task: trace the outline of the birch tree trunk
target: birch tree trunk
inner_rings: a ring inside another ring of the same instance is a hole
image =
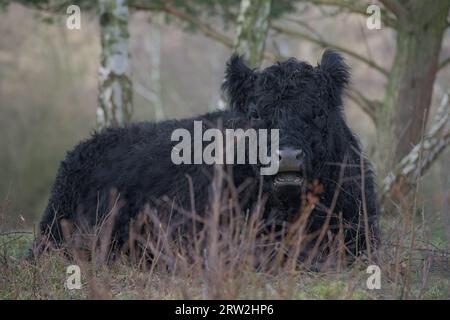
[[[234,46],[235,51],[244,55],[247,61],[251,67],[259,67],[262,61],[265,45],[265,41],[267,36],[269,25],[269,17],[271,9],[271,0],[242,0],[240,11],[237,22],[237,28]]]
[[[271,9],[271,0],[241,0],[240,12],[237,21],[237,26],[236,33],[233,45],[233,51],[243,55],[247,61],[248,65],[253,68],[259,67],[262,61],[265,47],[265,42],[267,37],[269,26],[269,17]],[[218,102],[218,108],[223,111],[227,106],[224,97],[222,97]]]
[[[131,67],[128,42],[129,42],[128,24],[129,14],[128,8],[126,0],[99,0],[101,45],[101,52],[99,74],[99,101],[97,109],[97,124],[98,128],[102,128],[110,126],[120,126],[130,121],[132,117],[132,94]]]
[[[434,162],[450,143],[450,103],[449,94],[445,94],[438,109],[429,131],[418,144],[413,147],[412,149],[389,174],[384,180],[381,201],[383,207],[392,207],[389,203],[399,203],[404,199],[408,200],[406,197]]]
[[[151,33],[149,39],[144,40],[146,48],[150,55],[150,86],[154,94],[152,103],[155,113],[155,120],[159,121],[163,119],[165,115],[164,114],[162,99],[161,67],[161,32],[160,27],[158,22],[156,22],[151,24]]]

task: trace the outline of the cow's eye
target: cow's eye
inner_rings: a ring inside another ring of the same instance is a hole
[[[253,120],[260,120],[260,118],[259,114],[257,110],[254,109],[250,111],[250,119]]]
[[[320,118],[325,116],[325,113],[323,109],[319,109],[316,115],[315,116]]]

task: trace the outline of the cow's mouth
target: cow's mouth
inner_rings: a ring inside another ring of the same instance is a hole
[[[295,187],[300,187],[304,184],[305,179],[300,172],[281,172],[276,175],[274,179],[274,183],[275,187],[290,187],[288,186]]]

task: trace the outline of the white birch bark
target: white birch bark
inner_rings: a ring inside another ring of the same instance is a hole
[[[101,52],[99,72],[99,99],[97,110],[97,124],[98,128],[102,128],[112,126],[120,126],[130,121],[132,117],[132,92],[131,67],[129,49],[129,37],[128,28],[129,12],[126,0],[99,0],[100,22]]]

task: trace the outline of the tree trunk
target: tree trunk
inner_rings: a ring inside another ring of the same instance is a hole
[[[247,61],[251,67],[258,67],[262,61],[269,24],[269,18],[271,7],[271,0],[242,0],[239,16],[237,22],[237,29],[234,47],[235,51],[244,55]]]
[[[444,31],[448,25],[447,17],[450,6],[450,0],[435,0],[431,5],[428,1],[414,0],[402,3],[402,11],[397,14],[398,23],[396,45],[396,52],[389,78],[383,103],[377,114],[378,155],[377,160],[379,177],[385,176],[392,167],[398,163],[420,140],[424,123],[428,114],[427,110],[431,102],[434,82],[438,68],[438,62]]]
[[[421,176],[425,174],[426,172],[450,144],[450,101],[449,94],[445,94],[443,98],[430,128],[430,129],[420,143],[413,147],[406,157],[400,161],[383,181],[383,190],[381,194],[381,202],[383,209],[393,209],[391,203],[399,204],[402,200],[409,201],[406,197],[410,191],[414,189]]]
[[[153,96],[152,105],[154,109],[155,119],[157,121],[163,120],[165,116],[164,114],[162,98],[161,66],[161,30],[158,22],[151,23],[151,31],[149,36],[144,40],[146,49],[149,53],[150,59],[150,87],[154,93]]]
[[[128,33],[128,26],[129,12],[126,0],[99,0],[101,44],[101,52],[99,74],[99,104],[97,108],[97,124],[99,128],[110,126],[120,126],[130,121],[132,116],[132,95],[131,66],[128,45],[129,34]]]

